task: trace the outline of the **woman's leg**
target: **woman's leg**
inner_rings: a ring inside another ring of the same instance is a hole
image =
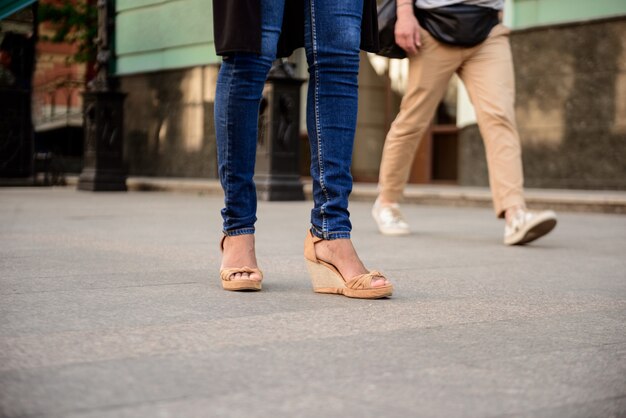
[[[256,259],[254,253],[254,226],[256,219],[256,189],[253,181],[258,123],[258,112],[264,84],[267,74],[276,55],[276,47],[283,19],[284,0],[262,0],[262,46],[260,55],[248,53],[236,53],[224,58],[218,77],[215,104],[215,120],[218,155],[218,172],[225,196],[225,206],[221,212],[223,219],[223,231],[228,237],[224,242],[224,254],[221,267],[256,267]]]
[[[361,25],[364,0],[339,1],[335,0],[307,0],[305,14],[305,44],[310,76],[307,107],[307,122],[311,152],[311,173],[313,181],[314,208],[311,215],[312,233],[323,240],[314,245],[319,258],[335,265],[345,279],[367,272],[357,255],[350,240],[351,226],[348,209],[348,198],[352,188],[352,179],[350,171],[358,105],[358,79]],[[386,284],[384,278],[373,281],[373,286]]]
[[[350,170],[357,112],[358,96],[359,50],[363,1],[308,0],[305,12],[305,44],[310,76],[307,107],[307,123],[311,148],[311,173],[313,180],[314,208],[310,217],[315,235],[323,239],[350,238],[351,225],[348,210],[348,199],[352,186]]]

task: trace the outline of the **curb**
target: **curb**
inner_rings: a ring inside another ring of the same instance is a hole
[[[557,189],[525,189],[526,200],[529,207],[539,209],[551,209],[563,211],[626,214],[626,191],[571,190]],[[488,188],[455,186],[409,185],[405,192],[404,203],[440,206],[471,207],[492,207],[491,194]],[[173,178],[129,177],[127,183],[129,191],[161,191],[223,196],[220,181],[213,179]],[[376,184],[366,183],[354,183],[351,200],[358,201],[373,202],[378,194]],[[310,181],[304,181],[305,198],[312,200],[312,187]],[[67,176],[67,186],[77,186],[77,176]]]

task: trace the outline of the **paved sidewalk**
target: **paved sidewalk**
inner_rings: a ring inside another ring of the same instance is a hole
[[[351,206],[355,243],[367,265],[382,270],[394,281],[398,292],[388,300],[364,301],[311,292],[301,252],[311,202],[281,203],[260,202],[257,241],[259,262],[267,277],[261,293],[230,293],[221,290],[218,277],[221,198],[217,196],[163,193],[87,193],[65,188],[0,189],[0,417],[21,417],[620,417],[626,414],[626,215],[561,213],[555,233],[528,247],[505,248],[501,243],[502,225],[489,209],[406,205],[406,213],[416,232],[407,238],[380,237],[369,215],[370,202],[354,202]]]

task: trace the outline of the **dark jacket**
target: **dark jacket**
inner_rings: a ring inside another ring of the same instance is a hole
[[[227,55],[234,52],[247,52],[260,53],[261,45],[261,14],[260,0],[213,0],[214,37],[217,55]],[[287,57],[296,49],[304,46],[304,0],[285,0],[285,7],[282,31],[279,40],[277,53],[278,57]],[[378,51],[378,31],[376,7],[376,0],[364,0],[364,6],[361,33],[361,49],[372,52]]]

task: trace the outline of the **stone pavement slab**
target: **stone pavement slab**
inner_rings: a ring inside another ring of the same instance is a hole
[[[502,224],[489,209],[406,205],[405,212],[416,233],[402,238],[380,237],[369,214],[370,202],[351,203],[355,245],[368,266],[386,271],[398,289],[392,298],[373,302],[312,293],[301,252],[311,202],[260,202],[257,229],[258,259],[266,277],[263,293],[234,293],[222,291],[218,277],[221,198],[215,196],[162,193],[83,193],[68,189],[14,189],[0,189],[0,416],[15,417],[320,417],[372,416],[477,417],[507,416],[550,417],[617,417],[626,415],[626,216],[561,213],[555,233],[531,245],[511,248],[501,245]]]

